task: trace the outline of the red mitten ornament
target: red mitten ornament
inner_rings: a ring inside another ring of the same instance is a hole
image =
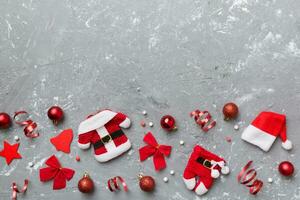
[[[139,149],[140,159],[140,161],[143,161],[147,159],[148,157],[153,156],[153,162],[156,170],[158,171],[164,169],[166,166],[165,158],[163,157],[167,156],[168,157],[171,153],[171,151],[172,147],[167,145],[162,145],[158,144],[151,132],[148,132],[144,137],[143,141],[146,143],[147,143],[147,145]]]
[[[55,147],[57,151],[61,151],[68,154],[69,152],[70,154],[70,146],[72,142],[73,138],[73,133],[72,129],[68,129],[64,130],[58,135],[50,139],[50,141]]]
[[[20,159],[23,157],[19,154],[18,149],[20,144],[18,143],[16,143],[12,145],[10,144],[6,141],[4,141],[4,150],[3,148],[0,152],[0,156],[5,158],[6,160],[7,165],[11,165],[9,164],[15,159]]]
[[[87,119],[80,123],[78,131],[78,145],[81,149],[85,149],[89,148],[91,144],[94,146],[94,151],[96,160],[100,162],[105,162],[110,160],[124,153],[131,148],[131,144],[121,128],[129,128],[130,124],[130,119],[125,115],[121,113],[114,112],[110,110],[104,110],[92,115],[90,115]]]
[[[184,182],[189,190],[194,190],[197,195],[202,195],[206,193],[212,187],[214,178],[218,178],[220,176],[220,172],[223,174],[229,174],[229,168],[225,165],[226,163],[224,159],[208,151],[200,146],[195,146],[184,171],[183,178]]]
[[[45,168],[40,169],[40,181],[45,182],[49,181],[53,179],[53,190],[57,190],[62,189],[66,187],[66,182],[71,180],[75,172],[74,170],[67,168],[62,168],[62,167],[59,162],[55,155],[53,155],[46,161],[46,165],[50,166]]]

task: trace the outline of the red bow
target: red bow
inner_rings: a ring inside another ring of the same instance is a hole
[[[166,164],[164,156],[169,156],[171,152],[172,147],[167,145],[162,145],[158,144],[151,132],[148,132],[144,137],[143,141],[149,145],[143,147],[139,149],[140,159],[140,161],[143,161],[147,159],[148,157],[153,156],[153,162],[156,170],[158,171],[164,169],[166,166]]]
[[[74,170],[66,168],[62,168],[58,160],[55,155],[53,155],[46,161],[46,165],[50,166],[45,168],[40,169],[40,181],[45,182],[54,179],[53,182],[53,190],[55,190],[62,189],[66,187],[66,181],[70,181],[72,178],[75,172]]]

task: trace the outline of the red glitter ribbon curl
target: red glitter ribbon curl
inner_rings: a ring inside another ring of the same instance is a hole
[[[37,130],[37,126],[36,122],[35,122],[30,119],[29,118],[29,114],[25,111],[17,111],[14,116],[13,118],[17,124],[21,126],[25,126],[24,128],[24,132],[25,136],[31,138],[35,138],[39,136],[39,134]],[[21,115],[25,115],[26,116],[26,120],[22,120],[18,119]]]
[[[14,181],[12,184],[12,200],[17,200],[17,193],[25,193],[27,190],[29,182],[26,178],[24,181],[24,184],[21,190],[19,190],[16,183]]]
[[[208,111],[201,111],[197,109],[197,110],[194,111],[190,113],[190,116],[194,118],[195,122],[199,125],[204,132],[206,132],[208,131],[216,125],[216,121],[213,120],[212,117]]]
[[[120,185],[118,184],[121,183],[123,187],[125,192],[129,191],[128,190],[128,187],[125,181],[122,177],[118,176],[114,177],[108,180],[107,184],[108,188],[111,192],[114,192],[121,189]]]
[[[255,169],[250,169],[250,167],[253,161],[249,161],[242,169],[240,173],[239,173],[237,178],[239,183],[243,184],[244,185],[249,188],[249,190],[250,194],[255,195],[260,191],[263,185],[263,183],[261,180],[257,179],[256,178],[257,173]]]

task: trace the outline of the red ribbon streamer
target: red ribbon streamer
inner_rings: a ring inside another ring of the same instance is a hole
[[[125,181],[122,177],[118,176],[117,176],[115,177],[114,177],[108,180],[107,184],[110,191],[113,192],[114,192],[121,189],[118,182],[120,182],[121,183],[123,187],[125,192],[129,191],[128,190],[128,187]]]
[[[240,183],[246,186],[247,187],[249,187],[249,190],[250,194],[256,195],[261,189],[263,185],[263,183],[261,180],[257,179],[255,179],[257,174],[256,170],[254,169],[250,169],[250,167],[253,161],[249,161],[242,169],[240,173],[239,173],[237,178],[239,183]]]
[[[199,125],[204,132],[206,132],[208,131],[216,125],[216,121],[213,120],[212,117],[208,111],[201,111],[197,109],[197,110],[194,111],[190,113],[190,116],[194,118],[195,122]]]
[[[28,190],[27,189],[29,182],[26,178],[24,181],[24,183],[23,187],[20,191],[18,188],[16,183],[14,181],[12,184],[12,200],[17,200],[17,193],[24,193]]]
[[[37,128],[37,124],[30,119],[29,118],[29,114],[25,111],[17,111],[19,112],[15,112],[14,119],[16,123],[22,126],[26,126],[24,128],[24,132],[25,136],[31,138],[35,138],[39,136],[39,134],[36,128]],[[22,121],[17,119],[20,115],[26,115],[27,120]]]
[[[164,169],[166,166],[166,164],[164,156],[169,156],[171,152],[172,147],[167,145],[162,145],[158,144],[151,132],[148,132],[144,137],[143,141],[149,145],[147,145],[139,149],[140,161],[143,161],[147,159],[148,157],[153,156],[153,162],[156,170],[158,171]]]

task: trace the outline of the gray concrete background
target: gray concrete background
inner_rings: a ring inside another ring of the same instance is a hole
[[[242,166],[250,159],[254,160],[254,165],[258,170],[258,177],[266,182],[263,189],[255,199],[300,199],[300,183],[298,173],[300,162],[295,156],[300,153],[299,147],[300,95],[299,85],[300,81],[300,1],[294,0],[283,1],[277,0],[203,0],[112,0],[108,1],[92,0],[20,0],[14,1],[0,0],[0,110],[10,113],[22,109],[27,110],[38,124],[41,134],[39,138],[33,141],[23,136],[21,128],[16,125],[5,131],[1,130],[1,142],[6,139],[12,142],[15,135],[19,135],[21,139],[20,151],[24,159],[14,161],[10,166],[6,166],[3,158],[0,159],[0,199],[10,199],[10,182],[15,181],[21,184],[26,177],[30,179],[30,187],[26,195],[18,199],[36,200],[47,199],[147,199],[195,200],[200,199],[254,199],[245,187],[237,183],[236,176]],[[133,144],[132,150],[123,156],[106,164],[99,164],[94,159],[91,151],[80,151],[73,141],[71,155],[56,152],[48,140],[63,129],[72,128],[75,133],[80,122],[88,114],[102,108],[109,108],[126,113],[133,120],[133,125],[126,133]],[[231,174],[218,180],[208,194],[200,198],[185,188],[181,179],[181,175],[191,150],[197,143],[227,159],[232,170]],[[261,110],[271,110],[287,114],[288,122],[288,137],[294,142],[294,149],[288,153],[280,147],[280,142],[276,141],[270,152],[266,153],[240,139],[241,132]],[[167,161],[167,169],[159,173],[155,172],[151,160],[141,163],[138,159],[138,148],[143,145],[142,139],[144,134],[148,130],[152,131],[160,143],[173,145],[172,155]],[[38,172],[44,161],[52,154],[57,154],[63,166],[70,167],[76,170],[76,175],[67,185],[67,189],[59,191],[52,191],[52,182],[44,184],[39,181]],[[209,110],[217,122],[217,126],[206,134],[201,131],[189,117],[189,112],[197,108]],[[129,184],[130,192],[111,193],[105,189],[105,181],[116,175],[122,175]],[[76,185],[84,171],[88,171],[96,184],[96,190],[94,194],[86,196],[78,192]],[[139,172],[153,176],[158,184],[154,194],[147,194],[139,190],[137,176]],[[235,101],[240,107],[240,118],[232,122],[223,122],[221,110],[223,105],[229,101]],[[62,106],[66,114],[66,120],[57,127],[53,126],[46,116],[47,109],[54,104]],[[179,130],[175,133],[167,134],[159,127],[159,119],[164,114],[170,114],[176,117]],[[282,178],[277,171],[278,162],[290,159],[297,168],[294,178],[288,179]],[[139,124],[141,120],[154,122],[154,128],[142,128]],[[238,131],[234,131],[233,126],[236,122],[242,128]],[[76,153],[80,155],[82,161],[78,164],[75,160]],[[232,137],[232,144],[225,141],[226,135]],[[275,180],[273,184],[266,183],[269,176]],[[149,113],[146,119],[141,113],[144,109]],[[176,176],[168,175],[171,169],[175,170]],[[32,169],[27,164],[32,161],[36,164]],[[169,184],[162,181],[165,176],[169,177]],[[180,140],[185,140],[185,146],[178,145]]]

